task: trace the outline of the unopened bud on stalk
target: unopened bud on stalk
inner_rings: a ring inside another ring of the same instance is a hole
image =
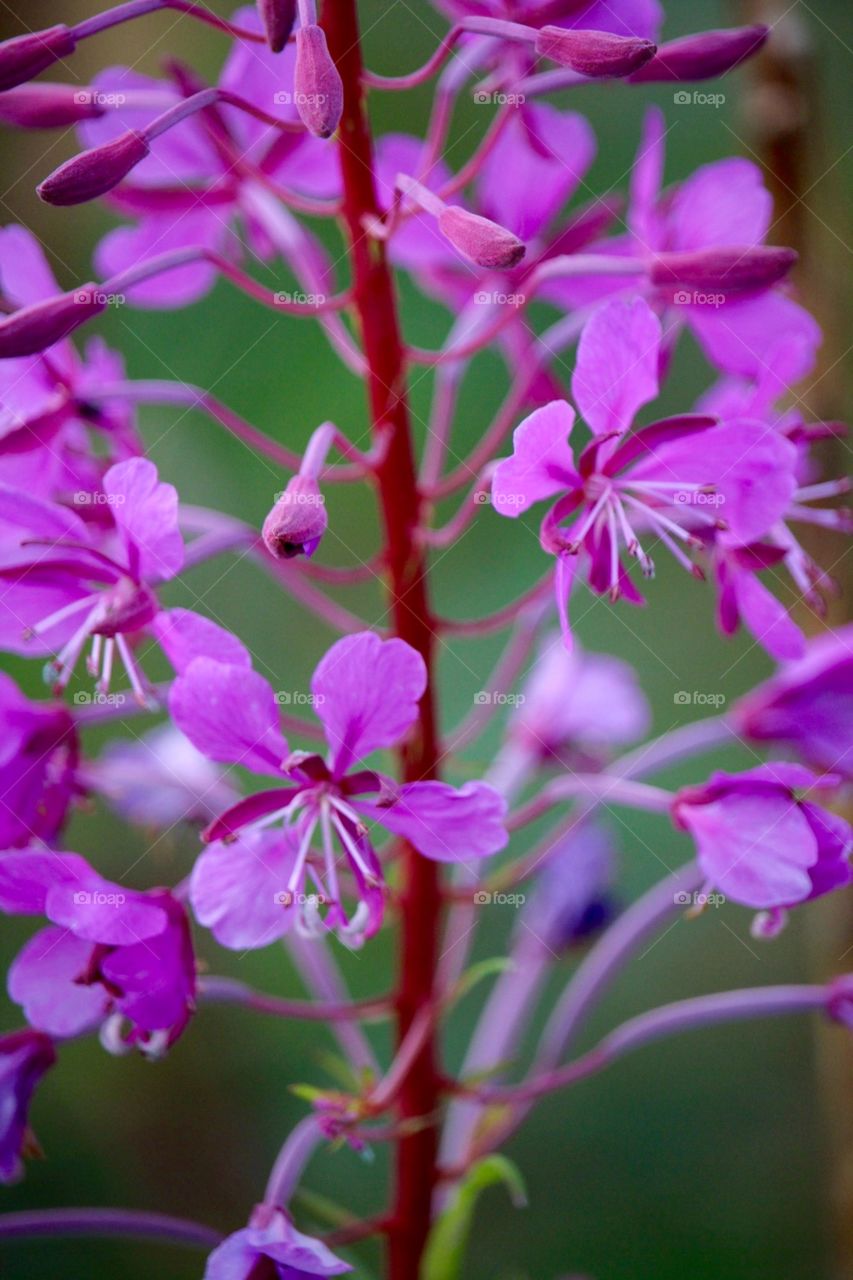
[[[589,78],[615,78],[624,77],[634,72],[652,59],[656,51],[656,45],[648,40],[632,37],[625,37],[594,30],[576,30],[553,26],[544,26],[536,33],[535,46],[536,53]]]
[[[281,52],[287,43],[292,31],[296,15],[296,0],[258,0],[258,7],[270,50],[275,53]]]
[[[307,25],[296,31],[296,58],[294,76],[294,87],[298,112],[307,129],[320,138],[329,138],[337,129],[343,110],[343,86],[340,76],[328,50],[325,34],[318,25]]]
[[[0,320],[0,359],[13,358],[37,354],[58,342],[92,318],[105,310],[108,297],[92,282],[71,292],[62,294],[17,311]]]
[[[37,191],[42,200],[55,206],[70,206],[86,202],[110,191],[142,160],[148,156],[150,149],[145,136],[131,129],[110,142],[83,152],[61,165],[38,186]]]
[[[687,286],[702,290],[715,288],[729,291],[746,292],[770,287],[788,274],[798,257],[793,249],[774,246],[715,248],[693,252],[662,253],[653,261],[650,272],[651,284],[660,287]]]
[[[25,83],[61,59],[71,56],[76,49],[76,39],[72,31],[65,25],[58,25],[47,29],[13,38],[0,45],[0,90],[7,90]]]
[[[446,206],[438,216],[438,228],[460,253],[482,267],[489,269],[508,269],[517,265],[524,256],[526,250],[523,242],[507,229],[488,219],[470,212],[459,206]]]
[[[80,89],[73,85],[54,83],[23,84],[0,95],[0,121],[23,128],[60,128],[72,125],[84,120],[101,117],[105,111],[94,92],[86,89]]]
[[[299,474],[293,477],[265,519],[262,530],[263,541],[272,555],[279,559],[289,559],[299,555],[312,556],[319,545],[328,524],[324,499],[314,476]]]
[[[720,76],[759,51],[768,38],[769,28],[763,25],[709,31],[667,42],[659,47],[655,55],[630,76],[632,82],[662,82],[706,80]]]

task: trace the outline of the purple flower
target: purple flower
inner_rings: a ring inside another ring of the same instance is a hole
[[[613,749],[637,740],[647,731],[650,721],[650,710],[633,667],[617,658],[602,654],[583,652],[576,645],[570,653],[559,639],[551,637],[544,647],[522,689],[522,696],[509,723],[509,735],[544,761],[554,758],[568,767],[583,768],[601,764]]]
[[[0,1182],[9,1183],[16,1181],[21,1172],[21,1155],[39,1150],[28,1127],[28,1111],[32,1096],[43,1075],[55,1064],[56,1054],[51,1039],[41,1032],[26,1029],[0,1036]]]
[[[113,206],[137,220],[137,225],[109,231],[96,250],[95,265],[102,278],[117,274],[140,261],[169,251],[197,247],[241,253],[240,227],[252,254],[267,261],[275,249],[285,254],[300,274],[310,261],[317,276],[324,276],[328,261],[318,241],[275,201],[265,200],[264,183],[271,180],[308,197],[336,196],[339,184],[335,146],[299,133],[284,133],[227,104],[188,118],[155,140],[150,155],[135,168],[131,179],[108,196]],[[80,126],[81,141],[88,147],[100,146],[131,130],[143,131],[152,120],[200,86],[156,81],[131,69],[118,67],[104,72],[92,82],[97,93],[120,96],[121,106]],[[297,120],[294,84],[295,52],[291,42],[279,55],[260,45],[236,40],[220,76],[219,86],[287,122]],[[203,262],[187,265],[135,286],[128,294],[135,304],[156,307],[179,307],[200,298],[214,284],[215,268]],[[260,18],[253,7],[238,10],[233,19],[248,29],[261,30]]]
[[[446,862],[494,854],[506,844],[504,800],[484,782],[469,782],[458,788],[431,779],[399,785],[387,776],[358,764],[376,751],[397,745],[414,723],[426,682],[425,664],[415,650],[399,639],[383,641],[370,632],[337,641],[321,661],[311,681],[311,699],[328,738],[329,756],[290,751],[281,733],[275,694],[267,682],[255,672],[200,657],[173,683],[169,706],[176,724],[210,759],[237,764],[262,775],[284,778],[287,784],[248,797],[221,815],[204,834],[211,847],[199,858],[193,875],[191,897],[197,916],[224,945],[237,949],[263,946],[285,933],[296,914],[287,908],[299,904],[302,924],[311,930],[320,926],[319,906],[329,907],[322,923],[354,943],[372,935],[381,923],[383,908],[383,871],[367,832],[366,819],[407,840],[424,856]],[[351,919],[344,910],[335,843],[339,846],[359,904]],[[320,857],[311,852],[315,837],[320,841]]]
[[[170,724],[165,724],[132,741],[115,740],[109,743],[96,761],[87,764],[82,777],[86,787],[101,793],[125,820],[149,830],[168,830],[182,822],[207,823],[225,808],[235,803],[240,796],[222,771],[202,755],[184,735]]]
[[[702,166],[674,189],[662,192],[665,127],[661,111],[652,107],[647,116],[631,182],[627,236],[595,244],[595,252],[608,253],[651,267],[660,284],[640,278],[639,286],[652,304],[665,318],[668,344],[685,325],[691,330],[711,363],[724,371],[749,377],[759,375],[766,361],[769,334],[774,344],[790,340],[792,357],[785,372],[788,386],[805,376],[813,366],[821,335],[815,320],[781,288],[755,287],[726,288],[725,279],[700,281],[688,272],[678,279],[675,268],[696,267],[708,255],[725,254],[734,265],[747,263],[757,247],[763,246],[772,218],[772,200],[757,166],[739,156]],[[637,291],[638,278],[627,273],[580,281],[568,280],[556,285],[565,305],[583,305],[614,292]]]
[[[92,404],[92,397],[106,384],[123,382],[124,368],[121,358],[96,338],[88,342],[83,360],[68,340],[53,346],[49,356],[27,356],[0,361],[0,483],[18,485],[28,493],[48,498],[68,497],[75,492],[94,488],[101,473],[89,446],[89,433],[98,434],[114,462],[142,452],[130,411],[116,401]],[[15,225],[0,229],[0,291],[9,310],[35,305],[55,297],[60,291],[40,244],[26,228]]]
[[[133,1044],[152,1057],[160,1054],[179,1037],[192,1012],[195,990],[195,966],[187,918],[183,907],[165,889],[140,893],[105,880],[78,854],[29,851],[0,853],[0,908],[9,914],[44,915],[51,923],[28,941],[9,969],[9,996],[23,1007],[30,1025],[55,1037],[75,1036],[101,1027],[105,1046],[116,1051]],[[122,1033],[122,1021],[127,1020],[129,1031]]]
[[[173,486],[159,481],[156,467],[148,459],[134,458],[108,468],[98,491],[80,495],[79,513],[0,484],[0,530],[6,538],[0,570],[0,645],[24,656],[54,655],[48,674],[57,692],[66,686],[88,640],[92,642],[87,664],[102,693],[109,689],[116,653],[123,663],[137,699],[148,700],[143,680],[128,638],[145,631],[159,643],[177,671],[198,654],[208,653],[232,662],[250,662],[242,643],[211,621],[187,609],[162,610],[153,587],[178,575],[184,563],[184,546],[178,523],[178,496]]]
[[[818,776],[798,765],[777,763],[764,765],[737,775],[714,773],[706,784],[681,790],[673,803],[675,824],[688,831],[695,841],[699,862],[710,885],[737,903],[759,909],[785,908],[848,885],[853,877],[850,866],[851,830],[847,822],[816,803],[817,798],[836,787],[839,780],[831,775]]]
[[[59,832],[76,789],[79,746],[72,718],[63,705],[32,702],[22,694],[12,678],[0,672],[0,848],[20,847],[35,841],[50,843]]]
[[[203,1280],[309,1280],[317,1276],[333,1276],[352,1271],[352,1267],[338,1258],[320,1241],[299,1232],[284,1211],[262,1203],[254,1210],[249,1226],[229,1236],[209,1257]]]
[[[754,741],[791,747],[810,764],[817,768],[839,773],[848,778],[853,777],[853,624],[826,633],[809,641],[803,659],[783,666],[776,674],[732,707],[731,718],[739,733]]]
[[[567,600],[579,553],[584,552],[589,562],[588,581],[594,592],[639,603],[643,600],[621,562],[622,549],[638,561],[646,578],[653,577],[654,565],[641,540],[644,535],[662,543],[685,568],[702,577],[679,545],[700,549],[703,544],[696,532],[715,533],[723,518],[733,540],[745,542],[767,530],[786,508],[795,488],[796,449],[782,437],[757,423],[743,422],[715,428],[714,419],[693,414],[661,421],[628,435],[635,413],[657,395],[661,333],[659,321],[644,300],[612,301],[595,313],[581,334],[572,386],[574,398],[594,435],[576,463],[568,439],[574,424],[575,413],[566,402],[553,402],[535,411],[514,431],[514,453],[495,467],[491,497],[498,514],[515,518],[541,499],[561,495],[542,523],[542,547],[558,558],[557,599],[567,636]]]
[[[536,881],[529,901],[525,904],[517,931],[517,944],[520,948],[543,947],[556,954],[582,943],[608,923],[614,912],[610,894],[615,872],[615,858],[610,834],[603,826],[588,823],[563,839],[549,857],[544,869]]]

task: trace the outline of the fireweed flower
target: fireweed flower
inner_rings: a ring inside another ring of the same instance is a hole
[[[250,253],[264,262],[280,251],[297,269],[309,264],[318,279],[327,273],[326,256],[318,241],[280,205],[265,198],[263,185],[269,180],[311,198],[327,198],[337,195],[339,182],[335,145],[299,133],[284,133],[229,105],[221,104],[181,121],[153,142],[151,152],[108,198],[112,207],[136,220],[136,226],[109,231],[96,250],[94,264],[101,277],[113,276],[150,257],[174,250],[199,247],[242,254],[241,228]],[[127,68],[113,68],[94,79],[95,91],[121,104],[99,118],[80,125],[80,138],[86,147],[102,146],[130,130],[140,130],[186,95],[180,77],[172,84],[151,79]],[[284,121],[297,120],[293,45],[274,55],[268,48],[236,41],[226,62],[218,85]],[[214,283],[215,269],[205,262],[191,263],[134,286],[128,293],[135,305],[157,307],[179,307],[202,297]],[[234,16],[247,28],[261,30],[257,11],[247,7]]]
[[[0,723],[3,731],[0,737],[0,848],[24,846],[34,841],[51,843],[61,829],[69,806],[79,785],[77,774],[79,747],[72,717],[63,705],[34,702],[26,698],[9,675],[0,672]]]
[[[817,768],[839,773],[849,779],[853,774],[853,624],[833,632],[828,632],[808,641],[803,659],[782,666],[778,672],[734,705],[730,715],[738,733],[756,743],[768,743],[792,749],[807,762]]]
[[[840,780],[834,774],[818,776],[799,765],[772,763],[735,775],[715,772],[705,785],[680,790],[673,803],[674,822],[693,837],[708,889],[717,889],[734,902],[772,913],[758,924],[761,931],[770,932],[780,925],[784,909],[847,885],[853,878],[850,865],[851,831],[849,824],[817,803],[836,789]]]
[[[190,896],[197,916],[224,945],[237,949],[262,946],[285,933],[296,916],[308,930],[334,929],[351,944],[374,934],[383,915],[383,872],[364,823],[366,819],[407,840],[427,858],[451,862],[486,856],[504,848],[507,838],[503,823],[506,802],[488,785],[474,781],[457,788],[435,781],[399,784],[372,769],[358,766],[373,752],[396,745],[413,724],[426,684],[425,664],[415,650],[399,639],[383,641],[367,632],[337,641],[319,664],[311,681],[312,702],[325,730],[329,748],[328,757],[291,751],[280,730],[275,694],[267,682],[255,672],[202,658],[193,662],[171,688],[169,704],[174,722],[203,753],[217,761],[240,764],[254,773],[283,778],[287,785],[253,794],[222,814],[204,833],[211,846],[196,863]],[[354,881],[358,906],[350,918],[343,906],[335,842]],[[315,838],[321,846],[319,860],[311,854]],[[328,907],[321,922],[319,905]]]
[[[0,640],[5,648],[25,656],[54,655],[47,674],[57,692],[66,686],[86,644],[91,641],[87,665],[101,692],[110,690],[114,660],[118,655],[137,699],[148,700],[143,678],[131,648],[130,637],[142,631],[154,637],[177,670],[198,654],[210,653],[227,661],[249,661],[242,643],[207,618],[185,609],[162,610],[152,588],[177,576],[184,564],[184,546],[178,523],[178,497],[174,486],[159,481],[156,467],[147,459],[133,458],[109,468],[98,491],[81,495],[80,513],[24,495],[8,486],[0,486],[0,528],[5,538],[0,579]]]
[[[99,339],[91,339],[82,359],[69,340],[54,345],[49,353],[0,361],[0,482],[19,486],[27,493],[49,498],[69,497],[76,491],[93,487],[99,474],[89,446],[89,433],[97,434],[114,462],[143,451],[129,409],[117,402],[91,404],[91,397],[103,383],[120,382],[124,376],[123,360]],[[40,244],[25,227],[13,225],[0,229],[0,295],[10,310],[45,302],[60,291]]]
[[[600,241],[593,250],[643,264],[650,271],[647,277],[609,275],[589,280],[566,280],[553,285],[566,306],[584,305],[609,294],[641,291],[665,318],[668,345],[685,325],[691,330],[711,363],[724,372],[753,377],[761,373],[767,356],[768,334],[774,342],[789,341],[792,363],[785,369],[788,386],[810,372],[821,336],[817,323],[771,278],[763,279],[763,258],[751,256],[763,247],[772,219],[772,200],[757,166],[739,156],[702,166],[673,190],[662,191],[665,128],[662,114],[654,107],[648,113],[631,180],[627,236]],[[716,254],[729,265],[717,274],[714,264]]]
[[[320,1241],[298,1231],[283,1210],[262,1203],[255,1208],[249,1226],[229,1236],[209,1257],[203,1280],[309,1280],[313,1277],[339,1275],[352,1271],[352,1267],[337,1257]]]
[[[76,1036],[100,1028],[104,1046],[116,1053],[135,1046],[150,1056],[158,1056],[180,1036],[194,1008],[195,964],[185,909],[165,889],[139,893],[105,880],[78,854],[29,851],[0,853],[0,910],[12,915],[44,915],[51,923],[27,942],[10,967],[8,986],[10,997],[23,1008],[31,1026],[56,1037]]]
[[[42,1077],[56,1063],[56,1053],[51,1039],[41,1032],[25,1029],[0,1036],[0,1182],[10,1184],[19,1178],[22,1170],[21,1157],[38,1151],[38,1146],[28,1126],[28,1111],[33,1094]]]
[[[496,465],[492,485],[492,503],[500,515],[517,517],[538,501],[562,494],[543,521],[540,538],[544,549],[557,557],[556,591],[564,632],[568,638],[567,600],[581,551],[589,560],[588,582],[594,592],[639,603],[643,600],[622,564],[622,549],[638,561],[645,577],[653,577],[654,566],[641,537],[655,537],[696,577],[704,576],[678,544],[700,550],[703,543],[693,530],[716,531],[722,524],[744,543],[770,525],[793,494],[795,452],[789,442],[755,423],[715,427],[714,419],[695,414],[662,421],[628,434],[636,412],[657,395],[661,336],[660,322],[644,300],[612,301],[596,312],[581,334],[572,386],[573,396],[594,435],[576,463],[568,439],[574,424],[574,411],[566,402],[554,402],[535,411],[514,431],[514,454]]]
[[[186,737],[170,724],[162,725],[133,741],[113,741],[108,744],[97,760],[86,763],[81,776],[84,787],[104,796],[115,811],[127,821],[147,829],[167,830],[181,822],[206,823],[239,799],[239,795],[222,770],[200,753]]]

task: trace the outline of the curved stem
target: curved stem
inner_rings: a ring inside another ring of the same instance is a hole
[[[222,1241],[222,1235],[212,1228],[187,1220],[166,1215],[132,1210],[100,1208],[59,1208],[0,1214],[0,1238],[7,1239],[43,1237],[112,1236],[158,1241],[206,1249],[214,1247]]]
[[[344,1001],[340,1002],[322,1001],[315,1002],[283,999],[257,991],[243,983],[226,977],[200,977],[198,984],[199,997],[209,1003],[234,1003],[250,1009],[282,1017],[313,1021],[356,1021],[381,1019],[387,1017],[393,1008],[389,997],[381,997],[359,1001]]]

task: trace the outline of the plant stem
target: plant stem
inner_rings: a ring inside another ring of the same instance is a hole
[[[433,639],[424,556],[416,537],[422,504],[416,477],[405,384],[405,365],[393,285],[383,246],[364,233],[364,218],[379,216],[374,173],[372,141],[363,98],[362,67],[356,0],[327,0],[323,16],[329,49],[344,84],[344,104],[339,136],[343,191],[343,210],[349,236],[353,296],[368,366],[367,386],[374,433],[388,433],[387,451],[375,472],[386,540],[391,612],[395,633],[421,653],[430,671]],[[402,855],[400,982],[398,998],[398,1042],[402,1042],[421,1009],[433,1000],[441,898],[437,866],[407,845]],[[390,1280],[415,1280],[430,1224],[430,1205],[436,1178],[436,1137],[434,1127],[424,1127],[402,1138],[397,1146],[395,1204],[388,1226]],[[439,1092],[434,1033],[427,1035],[400,1088],[398,1106],[401,1119],[433,1114]],[[406,749],[402,764],[407,781],[435,777],[439,752],[431,683],[421,703],[418,728]]]

